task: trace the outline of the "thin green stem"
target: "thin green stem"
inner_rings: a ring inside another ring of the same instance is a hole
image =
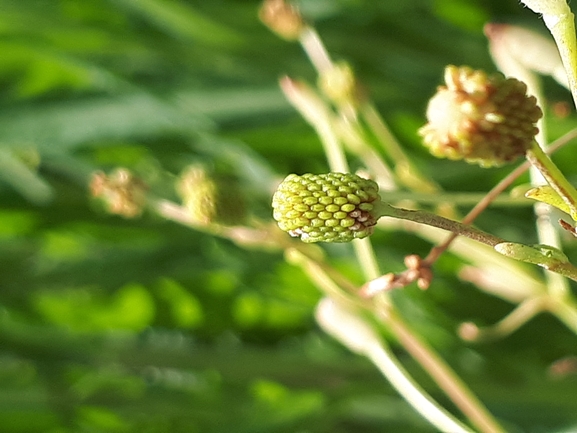
[[[402,396],[432,424],[440,430],[453,433],[472,432],[472,430],[454,418],[445,410],[437,405],[435,401],[413,380],[395,357],[388,346],[381,342],[381,347],[376,347],[369,351],[367,355]],[[504,430],[495,429],[491,430],[486,429],[485,431],[499,432]]]
[[[480,328],[471,323],[465,323],[460,327],[459,334],[464,340],[478,342],[484,342],[505,337],[513,333],[539,313],[545,311],[548,300],[548,295],[541,295],[535,297],[529,298],[523,301],[506,316],[494,325]]]
[[[387,125],[373,105],[369,103],[366,103],[361,106],[361,113],[371,131],[395,165],[395,172],[401,182],[412,190],[430,193],[439,191],[439,189],[432,181],[421,174],[413,165],[394,136],[390,131]]]
[[[567,299],[558,299],[553,302],[549,307],[549,311],[553,314],[560,320],[570,329],[575,333],[577,333],[577,306],[573,299],[565,298]]]
[[[411,210],[394,207],[386,203],[381,202],[377,211],[381,217],[386,216],[406,220],[439,228],[449,231],[457,235],[464,236],[471,239],[488,245],[493,247],[498,244],[505,242],[503,239],[470,226],[423,210]]]
[[[370,239],[365,238],[360,240],[356,240],[353,244],[355,249],[356,256],[363,270],[363,274],[368,281],[379,277],[382,273],[379,268],[378,262]]]

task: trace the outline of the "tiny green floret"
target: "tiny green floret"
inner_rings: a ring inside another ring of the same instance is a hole
[[[273,216],[281,229],[307,243],[318,242],[348,242],[354,239],[360,239],[371,235],[378,218],[375,207],[380,201],[378,186],[374,181],[362,178],[354,174],[338,173],[319,174],[309,174],[298,175],[294,174],[288,175],[280,185],[274,195],[272,200]]]

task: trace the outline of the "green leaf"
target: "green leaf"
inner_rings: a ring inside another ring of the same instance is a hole
[[[547,185],[536,187],[531,189],[525,193],[525,197],[548,204],[568,214],[571,214],[569,207],[557,192],[553,188]]]

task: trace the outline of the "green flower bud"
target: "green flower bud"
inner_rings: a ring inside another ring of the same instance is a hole
[[[527,89],[525,84],[513,78],[506,78],[500,74],[488,75],[484,72],[465,67],[448,66],[445,71],[445,86],[440,86],[435,96],[430,100],[427,110],[428,124],[421,128],[419,132],[430,152],[437,157],[444,157],[455,160],[461,159],[487,167],[499,165],[513,161],[524,154],[531,147],[538,130],[535,123],[543,116],[535,97],[526,95]]]
[[[209,175],[202,166],[191,166],[181,175],[177,185],[178,190],[184,205],[188,210],[192,222],[201,225],[207,225],[213,223],[227,225],[233,225],[242,223],[246,212],[246,208],[241,190],[233,179],[226,179]]]
[[[314,242],[347,242],[357,238],[363,238],[372,234],[378,218],[375,207],[380,201],[377,184],[371,180],[365,179],[353,174],[331,173],[318,175],[310,174],[305,174],[301,176],[294,174],[289,175],[279,186],[273,197],[272,203],[274,219],[278,222],[280,228],[295,237],[300,237],[302,241],[309,243]]]

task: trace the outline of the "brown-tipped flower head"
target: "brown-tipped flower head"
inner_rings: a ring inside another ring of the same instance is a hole
[[[90,185],[90,189],[92,196],[102,199],[106,205],[109,213],[121,215],[126,218],[132,218],[140,215],[146,203],[146,195],[147,187],[140,179],[136,177],[128,170],[124,168],[118,168],[108,175],[100,171],[93,173]]]
[[[456,160],[461,159],[486,167],[499,165],[513,161],[524,154],[531,147],[538,130],[535,123],[543,116],[535,97],[527,95],[527,87],[521,81],[498,74],[488,75],[484,72],[465,67],[448,66],[445,71],[445,86],[440,86],[435,96],[430,100],[427,110],[428,123],[418,131],[432,155]]]
[[[178,191],[193,223],[201,225],[216,224],[231,225],[243,223],[246,209],[241,190],[234,179],[226,179],[209,175],[202,166],[191,166],[183,172],[177,185]]]
[[[262,5],[259,13],[259,17],[263,23],[279,36],[290,41],[298,40],[305,27],[305,24],[299,11],[296,7],[285,0],[265,0]]]
[[[377,184],[371,180],[365,179],[353,174],[330,173],[317,175],[311,174],[305,174],[301,176],[294,174],[289,175],[279,186],[273,197],[272,204],[274,217],[280,228],[295,237],[300,237],[303,242],[347,242],[357,238],[363,238],[372,234],[378,218],[375,207],[380,201]]]

